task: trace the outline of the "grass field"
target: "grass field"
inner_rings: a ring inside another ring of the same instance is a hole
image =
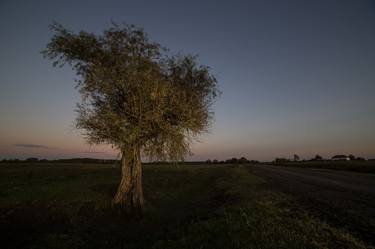
[[[375,174],[375,160],[367,161],[359,161],[361,160],[355,161],[356,160],[352,161],[299,161],[295,162],[291,161],[289,162],[273,163],[274,165],[281,166],[299,167],[308,168],[319,168],[336,170],[349,171],[364,173],[371,173]]]
[[[373,248],[339,228],[331,226],[311,216],[306,212],[291,207],[295,200],[290,196],[266,190],[264,180],[253,175],[249,166],[243,165],[198,165],[194,166],[150,165],[144,166],[145,211],[143,220],[138,222],[113,214],[110,208],[110,202],[120,178],[120,169],[106,165],[42,164],[5,164],[0,164],[0,220],[1,248],[158,248],[162,249],[171,248],[338,248]]]

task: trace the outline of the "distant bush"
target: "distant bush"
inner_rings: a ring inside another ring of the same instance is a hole
[[[273,161],[278,164],[281,163],[290,162],[290,160],[285,158],[277,158]]]
[[[237,161],[240,163],[247,163],[250,161],[244,157],[242,157]]]
[[[29,157],[31,158],[28,158],[24,161],[29,162],[38,162],[39,160],[40,159],[33,157]]]
[[[313,161],[319,161],[323,160],[322,156],[321,156],[317,154],[312,160]]]

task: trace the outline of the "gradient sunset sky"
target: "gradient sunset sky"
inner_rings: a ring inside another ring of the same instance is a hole
[[[249,159],[271,160],[277,157],[292,157],[293,153],[307,159],[317,154],[327,157],[337,154],[351,154],[375,159],[375,1],[359,0],[227,1],[33,1],[1,0],[0,5],[0,158],[24,158],[33,156],[41,158],[62,158],[81,157],[114,158],[118,154],[108,146],[89,147],[74,127],[75,105],[80,99],[73,81],[76,77],[70,68],[53,68],[50,61],[45,60],[40,53],[50,39],[52,34],[48,27],[54,19],[70,30],[100,32],[107,27],[112,20],[118,23],[124,22],[144,28],[151,38],[174,52],[197,54],[201,63],[209,65],[216,76],[223,94],[215,106],[215,121],[210,133],[193,146],[194,156],[188,160],[222,159],[245,156]]]

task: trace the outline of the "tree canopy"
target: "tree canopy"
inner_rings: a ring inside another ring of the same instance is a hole
[[[102,143],[111,145],[122,152],[130,148],[139,148],[142,154],[152,159],[173,160],[183,159],[186,155],[190,153],[189,146],[192,140],[208,130],[213,117],[212,105],[219,93],[217,86],[217,81],[210,71],[209,67],[198,64],[196,56],[176,54],[171,56],[168,51],[159,44],[150,40],[143,30],[132,25],[121,25],[113,24],[101,34],[96,34],[83,31],[76,33],[68,30],[58,23],[53,23],[51,27],[54,35],[43,52],[44,56],[54,61],[54,66],[62,66],[67,63],[74,69],[79,77],[76,83],[83,100],[77,106],[78,115],[76,124],[77,128],[84,130],[84,135],[89,143],[98,144]]]

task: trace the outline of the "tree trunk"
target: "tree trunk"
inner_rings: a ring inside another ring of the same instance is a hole
[[[142,168],[140,154],[140,149],[136,147],[127,150],[122,152],[122,177],[115,196],[112,201],[112,206],[119,212],[130,216],[136,218],[142,217],[143,205],[144,202],[142,186]]]

